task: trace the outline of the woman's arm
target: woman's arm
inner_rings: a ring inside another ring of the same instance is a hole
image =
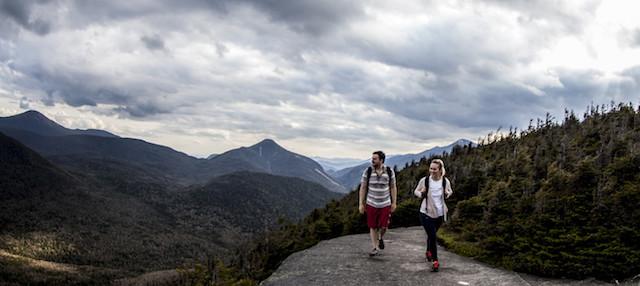
[[[423,193],[425,190],[426,189],[425,184],[425,177],[423,177],[419,182],[414,191],[414,195],[417,197],[421,198],[423,197]]]

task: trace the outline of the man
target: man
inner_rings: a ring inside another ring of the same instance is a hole
[[[367,223],[370,230],[370,235],[372,246],[372,251],[368,254],[372,256],[378,255],[380,250],[384,248],[383,236],[387,229],[391,213],[395,211],[397,204],[397,196],[396,179],[393,169],[384,165],[385,155],[383,151],[377,151],[372,153],[372,165],[365,170],[362,175],[359,193],[359,211],[361,214],[366,212],[367,216]]]

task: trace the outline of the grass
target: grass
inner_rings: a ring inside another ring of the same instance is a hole
[[[460,238],[459,235],[445,228],[441,228],[438,232],[438,242],[449,250],[457,254],[468,257],[475,258],[481,255],[482,251],[480,247],[475,243],[465,241]]]
[[[123,275],[118,270],[105,268],[58,263],[35,259],[13,254],[0,249],[0,284],[5,285],[101,285],[108,284],[114,278]]]

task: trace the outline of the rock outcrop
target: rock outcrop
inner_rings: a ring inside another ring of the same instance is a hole
[[[495,268],[489,265],[446,251],[443,247],[438,248],[441,267],[439,272],[430,272],[430,266],[423,260],[426,247],[425,234],[421,227],[390,229],[385,238],[386,249],[379,256],[369,257],[370,244],[368,234],[349,235],[321,242],[312,248],[296,253],[287,258],[274,274],[260,284],[266,286],[279,285],[283,286],[306,285],[473,285],[603,285],[607,283],[594,280],[566,280],[543,278]]]

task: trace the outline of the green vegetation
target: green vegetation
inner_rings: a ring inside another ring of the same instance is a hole
[[[0,248],[9,249],[19,255],[56,262],[107,268],[127,269],[132,274],[183,264],[182,280],[185,284],[206,285],[251,285],[268,277],[288,255],[312,246],[321,240],[367,231],[364,218],[357,210],[357,195],[355,191],[312,212],[298,223],[272,216],[256,215],[275,210],[284,216],[304,213],[304,209],[292,209],[297,199],[293,198],[278,205],[261,203],[274,193],[269,189],[290,186],[284,193],[306,196],[302,191],[320,189],[320,185],[290,184],[282,178],[258,177],[253,181],[243,181],[229,175],[225,181],[173,191],[163,187],[152,178],[144,182],[137,181],[136,168],[125,169],[130,176],[117,175],[118,162],[97,173],[85,174],[79,169],[58,169],[34,154],[21,150],[4,148],[11,151],[0,154],[0,163],[8,162],[2,174],[12,180],[3,180],[3,210],[0,214]],[[560,124],[549,116],[523,131],[511,130],[488,135],[477,147],[468,146],[458,147],[443,156],[455,193],[447,202],[450,209],[450,219],[441,230],[440,242],[453,251],[505,268],[544,276],[625,280],[640,273],[640,133],[640,112],[629,104],[589,107],[581,121],[569,111]],[[398,171],[399,205],[393,217],[392,227],[419,225],[417,213],[419,201],[411,194],[419,179],[427,173],[427,158]],[[29,281],[17,272],[23,261],[0,259],[1,279],[12,281]],[[280,227],[234,248],[231,243],[245,239],[238,232],[254,229],[259,226],[276,224]],[[122,272],[114,273],[97,270],[95,277],[122,277]],[[188,264],[204,260],[203,256],[222,257],[203,264]],[[33,184],[32,178],[61,184]],[[225,200],[235,197],[246,205],[240,206]],[[244,191],[260,196],[248,202]],[[221,244],[227,248],[225,252],[217,251]],[[13,162],[17,159],[30,158],[27,162]],[[36,275],[51,275],[45,269]],[[239,222],[247,223],[235,228]]]
[[[549,277],[594,278],[605,280],[624,280],[640,273],[640,181],[640,113],[631,105],[590,106],[581,122],[572,112],[567,112],[561,124],[549,116],[523,131],[496,132],[483,139],[477,147],[467,146],[455,148],[451,154],[442,155],[455,192],[447,203],[450,208],[450,220],[441,231],[441,243],[460,254],[471,256],[500,267]],[[357,212],[357,193],[354,191],[339,201],[333,201],[323,208],[313,212],[298,224],[283,224],[279,230],[271,232],[251,243],[251,250],[230,263],[238,278],[260,280],[267,278],[289,254],[312,246],[321,240],[349,234],[366,232],[364,220]],[[418,201],[412,197],[412,191],[420,178],[426,174],[428,160],[424,159],[409,166],[398,174],[400,205],[393,218],[392,227],[419,225],[417,217]]]

